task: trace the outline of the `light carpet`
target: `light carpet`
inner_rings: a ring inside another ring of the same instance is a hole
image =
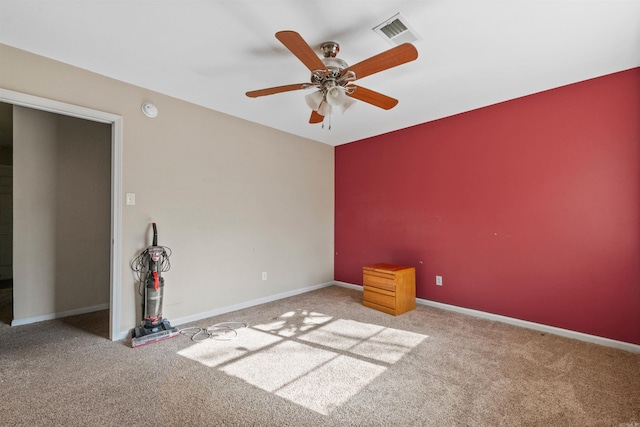
[[[585,426],[640,427],[640,355],[424,306],[396,317],[361,306],[362,292],[335,286],[196,322],[202,328],[223,322],[246,322],[246,329],[235,323],[237,336],[232,340],[228,334],[196,343],[185,335],[132,350],[129,339],[114,343],[107,339],[108,311],[15,327],[0,323],[0,425],[21,426]]]

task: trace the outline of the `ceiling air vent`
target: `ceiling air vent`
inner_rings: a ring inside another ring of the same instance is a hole
[[[372,29],[390,44],[396,46],[405,43],[411,43],[422,39],[411,26],[408,22],[405,17],[399,13]]]

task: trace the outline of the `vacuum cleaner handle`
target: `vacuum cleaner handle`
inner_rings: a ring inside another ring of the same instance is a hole
[[[153,229],[153,241],[152,246],[157,246],[157,230],[156,223],[154,222],[152,223]]]

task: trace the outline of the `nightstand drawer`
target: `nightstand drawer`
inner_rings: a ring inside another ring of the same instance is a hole
[[[384,274],[380,273],[370,272],[367,271],[363,273],[363,284],[366,285],[388,290],[391,291],[396,291],[395,275]]]
[[[395,309],[396,305],[396,299],[395,294],[391,295],[387,295],[379,292],[372,291],[365,287],[363,297],[364,301],[369,302],[386,307],[393,309]]]

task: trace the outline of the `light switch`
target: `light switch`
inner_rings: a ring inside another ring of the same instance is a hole
[[[129,205],[135,205],[135,193],[126,193],[126,204]]]

